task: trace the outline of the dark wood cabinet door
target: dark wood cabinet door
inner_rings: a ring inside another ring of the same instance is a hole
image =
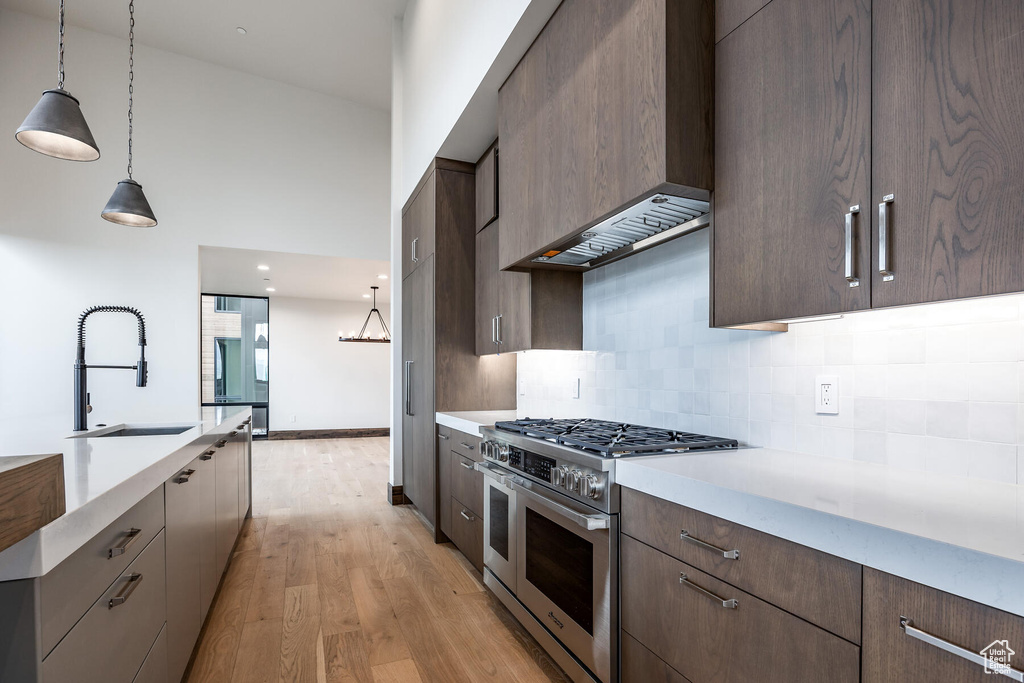
[[[644,646],[627,633],[621,633],[621,657],[622,679],[623,683],[691,683],[660,659]]]
[[[873,173],[871,214],[875,223],[872,295],[873,307],[892,306],[1024,290],[1024,174],[1024,3],[1012,0],[888,0],[873,4]],[[890,281],[879,272],[879,204],[890,194],[894,196],[886,219]]]
[[[476,326],[475,345],[477,355],[488,355],[496,352],[494,320],[499,311],[499,284],[502,274],[498,267],[498,223],[493,223],[476,234],[476,260],[475,289]]]
[[[901,618],[909,618],[912,627],[947,641],[972,653],[978,653],[996,640],[1005,640],[1019,653],[1024,645],[1024,619],[929,587],[865,567],[864,572],[864,598],[863,683],[992,683],[1011,679],[1000,676],[986,674],[983,667],[910,636],[901,626]],[[1024,669],[1024,657],[1018,654],[1011,658],[1010,665],[1019,670]]]
[[[714,326],[730,326],[868,308],[870,304],[869,186],[870,160],[871,17],[868,0],[773,0],[716,45],[715,174],[712,232],[712,317]],[[860,286],[851,287],[845,275],[845,216],[855,204],[862,210],[852,221],[854,270]]]
[[[441,531],[441,536],[435,535],[435,540],[442,541],[451,536],[451,523],[450,506],[444,503],[451,498],[451,473],[453,456],[451,452],[451,438],[452,430],[444,425],[437,424],[437,447],[438,475],[437,479],[438,497],[438,516],[436,530]]]
[[[411,347],[403,351],[403,356],[412,363],[407,375],[408,408],[411,414],[403,439],[412,439],[408,449],[402,450],[412,456],[410,465],[403,464],[403,471],[409,479],[403,482],[404,491],[431,525],[435,525],[436,513],[435,398],[435,365],[434,342],[435,333],[434,286],[435,260],[431,255],[403,282],[403,309],[408,306],[411,326],[403,331],[404,346]]]
[[[435,245],[436,171],[432,170],[421,182],[410,201],[403,212],[402,223],[402,275],[404,279],[422,264],[428,257],[434,253]]]
[[[498,152],[497,141],[495,141],[476,164],[475,183],[475,222],[476,230],[480,231],[494,220],[498,215]]]

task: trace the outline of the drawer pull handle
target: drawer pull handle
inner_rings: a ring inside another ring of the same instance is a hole
[[[465,442],[460,442],[460,445],[464,448],[471,451],[474,450],[474,446],[469,444]]]
[[[988,669],[989,661],[986,657],[968,650],[948,641],[914,627],[911,619],[901,616],[899,623],[901,629],[909,636],[949,653]],[[1012,668],[1008,666],[1001,666],[996,670],[989,673],[998,673],[1012,680],[1024,683],[1024,672]]]
[[[859,205],[849,207],[849,211],[845,216],[845,278],[848,282],[850,288],[859,286],[859,280],[857,276],[856,259],[856,236],[854,232],[854,223],[855,217],[860,211]]]
[[[464,509],[460,511],[460,515],[467,521],[472,522],[476,518],[471,515],[467,514],[467,511]]]
[[[115,596],[108,601],[108,609],[112,609],[117,606],[125,603],[142,581],[143,575],[139,573],[134,573],[128,576],[128,582],[124,588]]]
[[[227,443],[227,441],[222,439],[214,444],[216,448],[223,448]]]
[[[475,469],[474,464],[468,464],[464,461],[460,459],[460,465],[464,468],[469,470],[473,470]]]
[[[245,429],[247,423],[244,423],[237,426],[236,429],[240,431]]]
[[[438,438],[445,440],[449,440],[449,436],[448,436],[438,433]]]
[[[200,460],[207,461],[211,460],[214,453],[214,451],[210,450],[212,451],[207,451],[200,455]]]
[[[108,550],[108,559],[110,559],[125,554],[130,546],[137,540],[142,530],[137,528],[130,528],[126,534],[125,538],[117,545],[109,549]]]
[[[725,550],[700,540],[690,535],[687,530],[683,529],[680,534],[680,539],[701,548],[723,556],[724,558],[732,560],[738,560],[740,555],[739,549],[729,550]]]
[[[685,573],[680,572],[679,580],[680,584],[684,585],[693,590],[719,604],[724,608],[730,609],[734,609],[738,608],[738,601],[735,599],[724,599],[690,581]]]
[[[239,431],[232,431],[227,435],[231,438],[237,436],[238,432]]]
[[[176,484],[181,484],[188,483],[192,475],[197,471],[193,469],[189,469],[184,471],[174,480]]]

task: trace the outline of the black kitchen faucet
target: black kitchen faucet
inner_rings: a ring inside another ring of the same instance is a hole
[[[87,372],[89,368],[108,369],[129,369],[136,370],[136,387],[143,387],[147,386],[148,370],[145,358],[146,336],[144,318],[140,311],[129,306],[94,306],[87,309],[79,316],[77,332],[77,352],[74,366],[75,378],[75,400],[74,413],[75,431],[87,430],[87,415],[91,409],[87,387]],[[85,361],[85,321],[91,314],[99,312],[126,313],[134,315],[138,320],[140,356],[138,363],[132,366],[104,365],[87,365]]]

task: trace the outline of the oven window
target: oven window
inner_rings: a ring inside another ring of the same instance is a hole
[[[594,564],[594,548],[592,543],[531,509],[526,507],[525,538],[525,578],[561,609],[589,634],[593,636]]]
[[[490,486],[486,488],[489,492],[490,519],[489,534],[489,546],[507,561],[509,560],[509,497],[497,489]]]

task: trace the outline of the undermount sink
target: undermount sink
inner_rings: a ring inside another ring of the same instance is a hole
[[[136,425],[126,425],[122,424],[75,434],[67,438],[88,438],[121,437],[158,436],[178,435],[196,427],[196,425],[156,425],[152,426]]]

